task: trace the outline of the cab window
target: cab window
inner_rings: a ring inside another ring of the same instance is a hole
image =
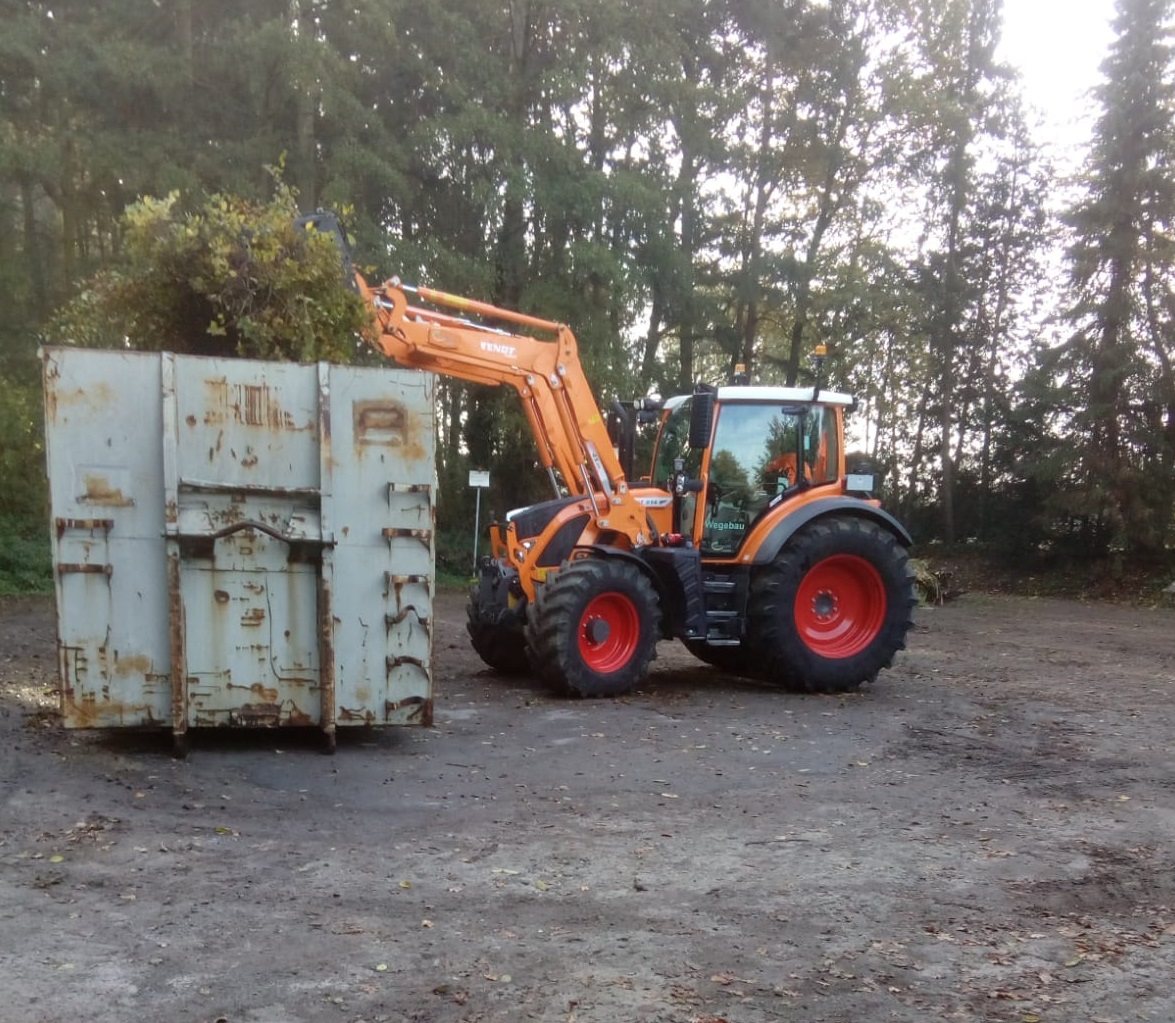
[[[836,443],[835,412],[829,408],[799,408],[768,404],[731,403],[720,407],[709,466],[709,479],[701,545],[704,554],[731,554],[738,550],[753,521],[774,499],[810,485],[836,480],[838,465]]]

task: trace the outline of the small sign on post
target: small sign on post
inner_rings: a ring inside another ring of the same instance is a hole
[[[469,470],[469,486],[476,489],[475,522],[473,542],[473,568],[475,576],[478,570],[478,544],[480,528],[480,501],[482,490],[490,486],[490,472],[485,470]]]

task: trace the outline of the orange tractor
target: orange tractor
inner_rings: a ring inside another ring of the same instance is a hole
[[[872,475],[846,472],[843,437],[848,395],[820,390],[820,351],[816,387],[700,386],[691,394],[660,401],[615,402],[605,418],[584,376],[573,334],[568,326],[422,287],[412,288],[394,279],[373,288],[357,273],[354,284],[372,304],[379,330],[378,347],[397,363],[481,383],[515,388],[557,496],[511,512],[491,527],[492,555],[482,560],[468,606],[468,630],[475,649],[488,666],[505,673],[534,672],[554,686],[583,698],[626,693],[645,676],[659,640],[679,638],[696,657],[719,668],[804,692],[840,692],[874,678],[904,645],[915,600],[907,531],[871,497]],[[636,421],[660,421],[651,463],[636,475],[631,465]],[[346,252],[343,236],[329,213],[307,218],[316,229],[334,232]]]

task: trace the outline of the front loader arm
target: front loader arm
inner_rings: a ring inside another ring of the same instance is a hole
[[[373,307],[379,331],[375,346],[397,363],[477,383],[512,386],[518,394],[533,433],[543,466],[557,469],[572,492],[588,498],[593,505],[597,529],[624,533],[634,548],[657,542],[650,533],[644,508],[631,494],[598,406],[584,374],[573,332],[565,325],[426,288],[410,288],[393,279],[373,288],[357,273],[357,286]],[[551,335],[550,340],[493,328],[465,318],[472,315]],[[450,313],[410,303],[410,294],[434,307],[455,311]]]

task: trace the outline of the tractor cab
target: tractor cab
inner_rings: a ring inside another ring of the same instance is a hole
[[[843,414],[852,399],[836,392],[823,392],[815,402],[811,388],[729,386],[673,398],[665,401],[648,479],[656,488],[667,491],[675,498],[672,531],[688,539],[707,558],[731,558],[743,551],[759,523],[784,503],[840,491],[843,472]]]

